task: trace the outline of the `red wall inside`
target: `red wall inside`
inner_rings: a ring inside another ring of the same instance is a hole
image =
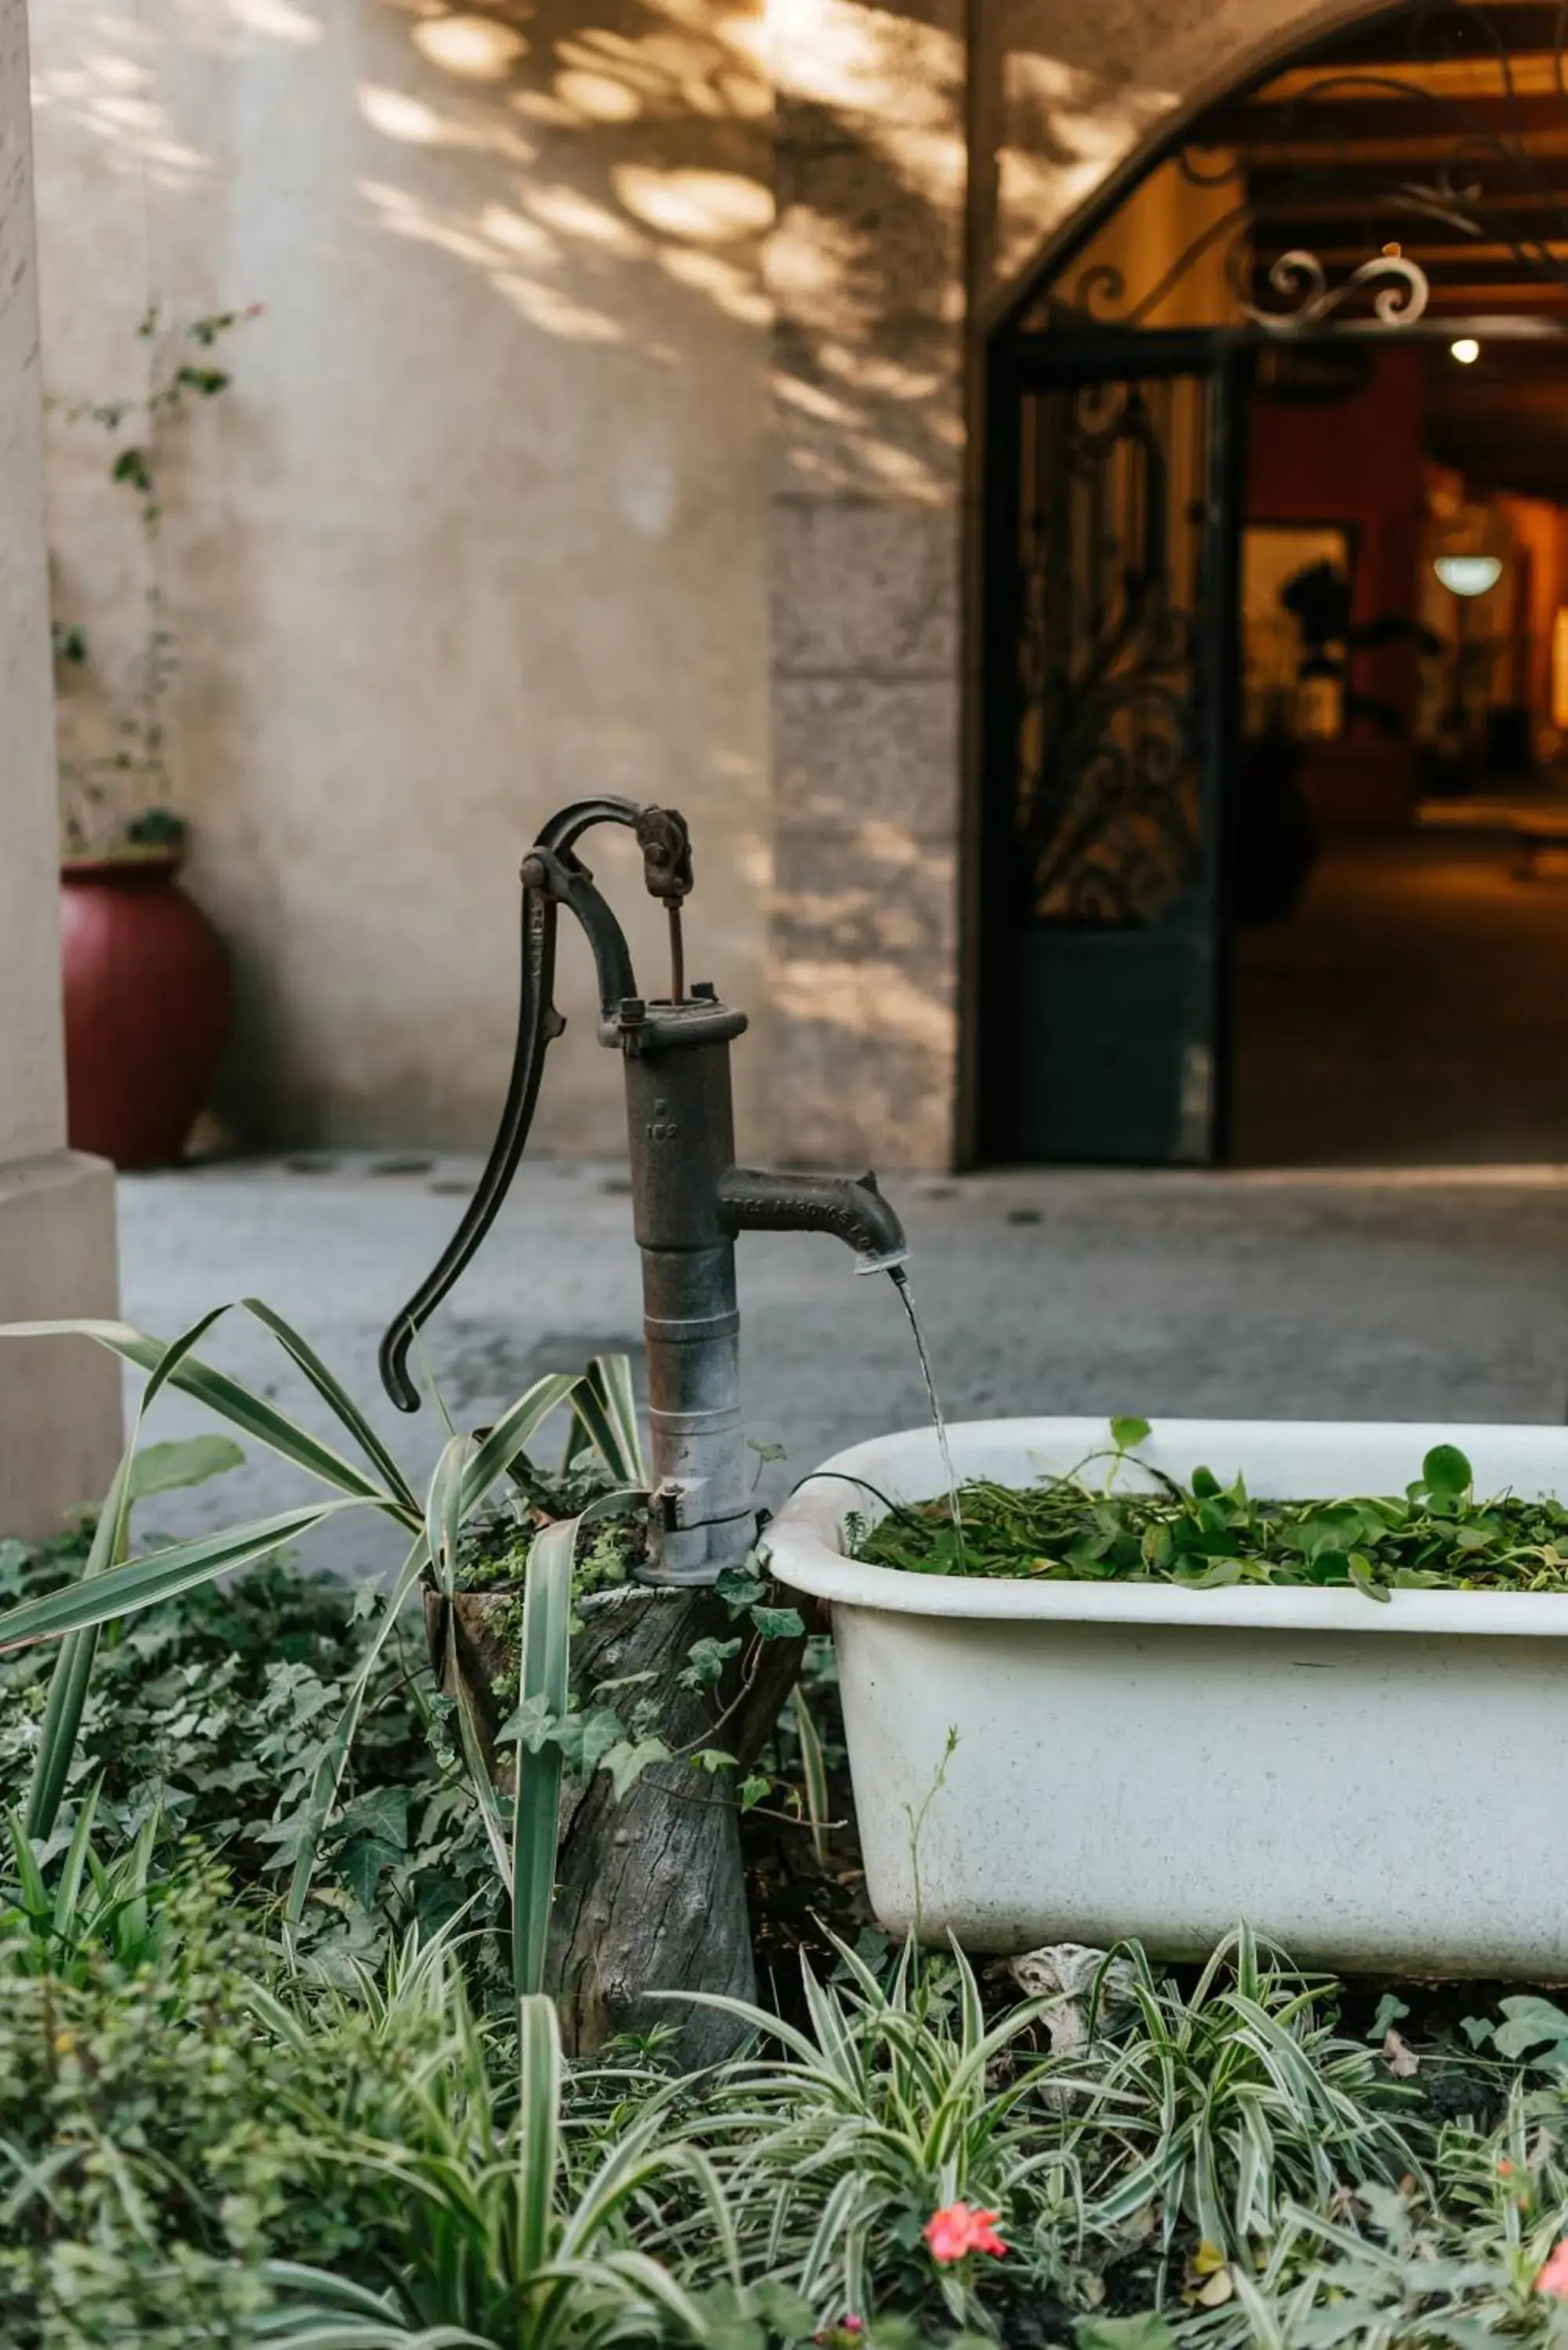
[[[1337,524],[1351,530],[1354,550],[1355,619],[1416,614],[1424,516],[1422,451],[1426,374],[1418,347],[1378,348],[1369,380],[1361,391],[1324,405],[1293,404],[1253,394],[1249,411],[1247,513],[1252,522]],[[1394,739],[1370,721],[1356,720],[1342,742],[1312,754],[1306,783],[1325,820],[1345,823],[1399,821],[1411,803],[1413,762],[1409,741]],[[1397,645],[1355,657],[1351,677],[1355,689],[1415,716],[1418,660],[1412,647]]]

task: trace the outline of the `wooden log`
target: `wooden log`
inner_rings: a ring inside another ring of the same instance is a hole
[[[701,1746],[732,1753],[742,1774],[755,1758],[799,1672],[801,1640],[757,1640],[711,1590],[656,1590],[630,1584],[584,1599],[571,1656],[574,1701],[587,1701],[596,1684],[650,1674],[626,1695],[658,1698],[657,1731],[676,1759],[651,1765],[618,1800],[606,1772],[564,1788],[548,1967],[567,2051],[588,2054],[619,2033],[674,2028],[678,2063],[691,2070],[730,2054],[742,2032],[729,2016],[654,1995],[691,1990],[749,2001],[756,1992],[733,1771],[708,1773],[686,1758]],[[509,1786],[514,1762],[493,1735],[516,1701],[518,1611],[514,1596],[465,1592],[452,1601],[426,1593],[426,1625],[441,1688],[466,1705],[479,1751],[497,1786]],[[749,1636],[715,1690],[682,1690],[679,1678],[697,1640],[731,1638]]]

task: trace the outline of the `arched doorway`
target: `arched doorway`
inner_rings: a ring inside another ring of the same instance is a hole
[[[1568,887],[1551,872],[1556,837],[1568,838],[1568,151],[1563,12],[1538,0],[1451,0],[1362,18],[1209,109],[1057,253],[992,338],[988,352],[980,1046],[981,1147],[989,1159],[1200,1162],[1217,1159],[1568,1157],[1568,1092],[1550,1065],[1558,1030],[1568,1055]]]

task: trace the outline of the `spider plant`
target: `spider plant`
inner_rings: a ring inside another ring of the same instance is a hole
[[[82,1980],[101,1959],[128,1973],[152,1961],[165,1939],[164,1883],[153,1876],[153,1858],[161,1824],[156,1812],[150,1814],[133,1840],[102,1860],[91,1842],[97,1803],[96,1787],[79,1806],[56,1881],[51,1890],[23,1820],[12,1810],[4,1814],[10,1850],[10,1869],[0,1868],[0,1939],[11,1943],[10,1963],[27,1975],[73,1982]]]
[[[937,2272],[919,2240],[931,2213],[960,2199],[999,2212],[1015,2262],[1040,2288],[1065,2285],[1082,2243],[1080,2187],[1058,2108],[1087,2085],[1057,2061],[1014,2048],[1042,2013],[1044,2001],[1023,2002],[988,2029],[973,1970],[961,1952],[934,1963],[908,1944],[885,1983],[856,1950],[836,1943],[840,1981],[821,1981],[806,1961],[802,1976],[810,2030],[799,2029],[757,2008],[713,2001],[743,2018],[778,2055],[729,2069],[713,2085],[701,2135],[719,2153],[742,2250],[755,2267],[788,2278],[826,2321],[846,2310],[870,2314],[880,2303],[925,2297],[935,2283],[952,2319],[983,2324],[971,2259]]]
[[[1287,2203],[1280,2233],[1261,2272],[1249,2262],[1231,2265],[1231,2296],[1213,2315],[1183,2329],[1184,2338],[1207,2350],[1482,2350],[1485,2345],[1513,2341],[1561,2350],[1568,2344],[1568,2302],[1540,2289],[1541,2272],[1568,2227],[1568,2180],[1552,2128],[1542,2126],[1538,2101],[1515,2083],[1502,2121],[1493,2133],[1451,2124],[1439,2132],[1428,2184],[1406,2178],[1397,2189],[1373,2181],[1340,2197],[1330,2212]]]
[[[585,1373],[541,1378],[483,1430],[451,1435],[422,1499],[346,1389],[296,1330],[258,1299],[243,1299],[238,1308],[261,1323],[327,1407],[347,1450],[317,1436],[271,1401],[204,1361],[195,1349],[230,1307],[213,1309],[171,1344],[115,1321],[80,1320],[5,1325],[0,1337],[84,1336],[149,1375],[128,1447],[106,1500],[89,1559],[76,1583],[0,1613],[0,1648],[56,1638],[62,1641],[42,1733],[27,1825],[35,1836],[52,1831],[76,1746],[99,1628],[299,1541],[343,1511],[371,1510],[399,1526],[409,1545],[316,1775],[287,1899],[291,1920],[302,1915],[318,1844],[335,1808],[369,1678],[406,1601],[422,1578],[451,1594],[461,1534],[504,1478],[526,1461],[526,1447],[551,1413],[565,1406],[573,1417],[567,1462],[591,1446],[616,1486],[583,1517],[639,1500],[647,1487],[625,1357],[597,1357]],[[127,1556],[141,1426],[164,1387],[192,1396],[229,1426],[301,1471],[327,1494],[244,1526]],[[537,1754],[522,1753],[510,1832],[482,1772],[475,1782],[499,1865],[512,1889],[514,1976],[519,1991],[538,1990],[545,1958],[561,1759],[549,1742]],[[548,1528],[536,1541],[525,1593],[521,1696],[563,1711],[568,1659],[570,1573],[579,1518]]]
[[[401,1997],[438,1995],[450,2022],[446,2036],[415,2070],[382,2133],[336,2130],[334,2117],[301,2103],[301,2116],[329,2158],[358,2170],[371,2203],[384,2207],[384,2238],[399,2244],[395,2271],[380,2292],[321,2271],[276,2262],[266,2272],[279,2303],[259,2336],[306,2350],[409,2350],[410,2345],[486,2350],[586,2350],[614,2340],[702,2339],[710,2330],[702,2304],[666,2264],[635,2247],[633,2220],[658,2211],[661,2233],[672,2248],[689,2236],[737,2294],[743,2290],[732,2223],[712,2165],[701,2150],[669,2134],[674,2083],[644,2100],[627,2129],[601,2148],[583,2177],[572,2177],[564,2145],[560,2044],[554,2003],[535,1994],[518,2001],[515,2097],[501,2098],[460,1971],[444,1950],[421,1954],[406,1972]]]
[[[1132,2024],[1119,2038],[1101,2035],[1090,2045],[1098,2084],[1077,2132],[1078,2156],[1089,2178],[1088,2212],[1096,2228],[1108,2232],[1151,2214],[1163,2262],[1184,2227],[1221,2253],[1238,2254],[1277,2235],[1292,2200],[1324,2203],[1346,2184],[1416,2171],[1419,2166],[1397,2121],[1411,2095],[1382,2074],[1370,2046],[1336,2036],[1319,2002],[1328,1984],[1301,1976],[1241,1924],[1218,1944],[1189,1993],[1158,1977],[1140,1944],[1119,1948]]]

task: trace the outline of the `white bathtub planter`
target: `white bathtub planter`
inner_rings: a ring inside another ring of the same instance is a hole
[[[910,1818],[927,1804],[919,1849],[919,1915],[925,1939],[1010,1954],[1067,1939],[1098,1946],[1136,1935],[1160,1956],[1200,1957],[1240,1916],[1277,1939],[1300,1961],[1354,1970],[1568,1980],[1568,1595],[1398,1589],[1383,1606],[1349,1588],[982,1579],[902,1572],[844,1555],[845,1513],[883,1514],[838,1478],[864,1479],[895,1501],[921,1501],[944,1490],[935,1435],[923,1430],[870,1441],[837,1455],[792,1497],[767,1531],[774,1572],[790,1587],[831,1602],[854,1789],[873,1911],[895,1933],[917,1915]],[[1200,1461],[1261,1497],[1305,1499],[1401,1493],[1433,1443],[1456,1443],[1470,1459],[1477,1495],[1568,1496],[1568,1431],[1537,1428],[1160,1420],[1121,1474],[1132,1482],[1139,1461],[1184,1482]],[[1072,1470],[1105,1444],[1104,1421],[1065,1419],[962,1423],[950,1430],[957,1476],[1023,1487]]]

